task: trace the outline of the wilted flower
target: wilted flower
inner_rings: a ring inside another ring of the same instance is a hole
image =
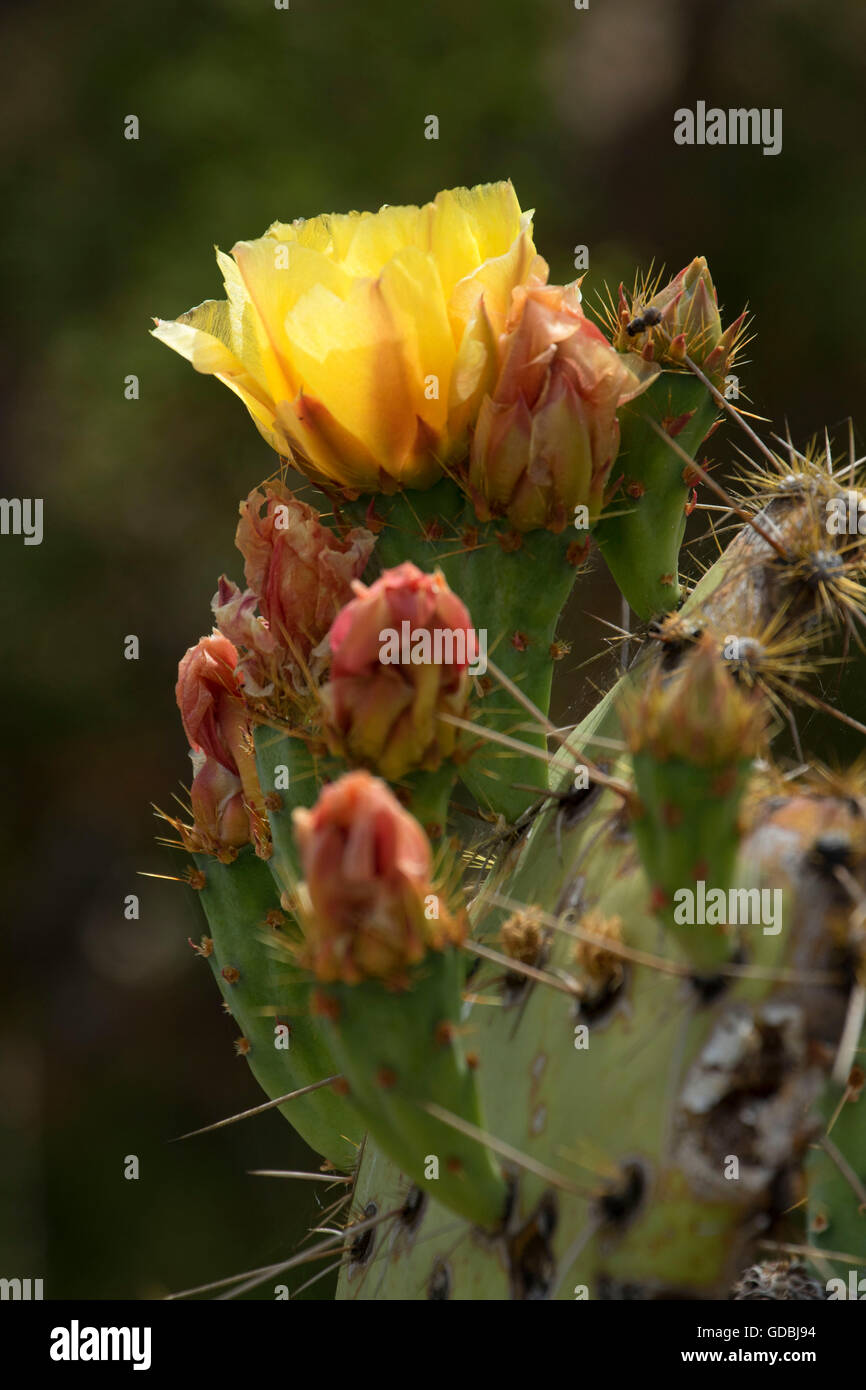
[[[243,400],[264,438],[281,454],[289,455],[315,481],[357,491],[393,490],[396,486],[429,487],[441,474],[441,465],[461,441],[496,373],[496,338],[502,331],[514,286],[545,281],[548,267],[533,249],[530,214],[522,214],[510,182],[442,192],[424,207],[383,207],[378,214],[356,212],[272,225],[265,237],[235,245],[231,257],[217,253],[229,300],[205,302],[174,320],[157,320],[156,336],[190,360],[197,370],[218,377]]]
[[[253,836],[260,850],[264,848],[265,830],[264,802],[258,778],[248,715],[244,702],[242,680],[237,671],[239,653],[225,636],[216,632],[200,639],[195,646],[189,649],[179,664],[176,697],[186,735],[194,753],[202,753],[240,781],[246,806],[251,818]],[[199,789],[202,795],[212,799],[216,790],[228,793],[230,784],[224,783],[217,789],[211,769]]]
[[[421,960],[428,949],[442,949],[447,942],[461,939],[461,929],[431,889],[432,859],[429,841],[417,821],[401,806],[385,783],[364,771],[355,771],[324,787],[313,810],[295,809],[293,819],[310,909],[301,914],[307,950],[307,963],[323,983],[340,979],[351,985],[367,978],[384,979],[394,984],[405,983],[407,968]]]
[[[243,673],[244,690],[253,698],[270,695],[288,654],[273,636],[264,620],[258,613],[258,596],[250,589],[242,590],[232,581],[221,575],[217,590],[211,601],[214,620],[221,633],[238,648],[238,670]],[[295,680],[296,663],[292,661],[291,674]]]
[[[175,693],[185,732],[192,748],[201,750],[231,772],[238,773],[237,753],[246,719],[243,701],[241,680],[237,674],[238,654],[232,643],[219,632],[200,639],[196,645],[188,650],[179,664]]]
[[[502,345],[503,363],[495,388],[482,404],[471,448],[469,483],[480,516],[506,516],[515,529],[523,532],[542,527],[558,532],[575,521],[575,508],[585,506],[587,523],[598,515],[620,440],[616,410],[644,390],[658,369],[616,352],[598,328],[583,316],[577,286],[535,286],[514,294],[514,307]]]
[[[389,780],[396,780],[415,769],[434,769],[454,751],[456,728],[438,719],[438,714],[464,715],[469,687],[469,667],[476,659],[476,638],[468,611],[440,574],[425,574],[409,561],[383,573],[369,588],[357,581],[352,585],[356,597],[343,608],[332,627],[329,639],[332,656],[330,683],[323,690],[326,735],[333,748],[354,761],[374,767]]]
[[[337,612],[351,598],[351,582],[363,573],[376,539],[364,528],[353,529],[342,540],[321,523],[316,510],[299,500],[282,484],[272,483],[252,491],[241,507],[235,542],[245,558],[244,574],[248,587],[244,592],[223,576],[212,604],[218,628],[234,643],[247,650],[239,660],[247,695],[266,695],[286,671],[299,691],[306,688],[305,672],[317,679],[328,656],[321,648]]]

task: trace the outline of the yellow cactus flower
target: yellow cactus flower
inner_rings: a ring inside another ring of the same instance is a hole
[[[354,492],[391,491],[400,486],[425,489],[439,478],[444,463],[461,447],[498,370],[497,346],[516,286],[544,284],[549,268],[533,247],[531,213],[522,213],[510,181],[442,192],[425,207],[384,207],[377,213],[336,214],[272,225],[264,237],[235,245],[230,257],[217,252],[228,300],[205,302],[174,320],[157,320],[154,335],[187,358],[199,372],[215,375],[241,398],[266,441],[316,482]]]

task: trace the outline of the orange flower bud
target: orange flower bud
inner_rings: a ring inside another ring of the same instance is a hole
[[[373,766],[391,781],[417,769],[435,770],[453,751],[457,730],[437,718],[440,713],[463,715],[468,697],[470,665],[477,660],[478,644],[467,609],[439,573],[425,574],[409,561],[385,573],[368,588],[356,580],[353,587],[356,597],[343,608],[332,627],[329,638],[332,660],[330,682],[323,691],[327,735],[332,748],[357,762]]]
[[[616,352],[601,332],[583,316],[577,286],[533,286],[515,291],[512,315],[502,341],[502,366],[494,392],[482,404],[471,450],[469,481],[480,517],[505,515],[516,530],[524,532],[542,527],[558,532],[574,522],[577,506],[587,507],[587,522],[597,517],[620,441],[616,410],[646,388],[659,369]]]
[[[407,968],[421,960],[429,949],[439,950],[462,936],[459,926],[431,890],[432,857],[429,841],[417,821],[401,806],[385,783],[364,771],[355,771],[324,787],[313,809],[295,809],[293,819],[309,906],[301,915],[306,945],[306,962],[322,982],[341,980],[352,985],[368,978],[384,979],[396,985],[405,983]],[[431,901],[436,903],[435,911],[426,911]]]

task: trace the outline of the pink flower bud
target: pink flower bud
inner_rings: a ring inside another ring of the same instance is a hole
[[[418,822],[401,806],[386,784],[364,771],[355,771],[324,787],[313,810],[295,809],[293,819],[310,909],[302,914],[308,965],[322,982],[342,980],[351,985],[367,978],[383,979],[396,986],[406,983],[407,968],[421,960],[428,949],[441,949],[450,941],[461,940],[461,928],[431,890],[432,856],[429,842]]]
[[[194,824],[193,829],[205,851],[219,853],[235,851],[250,841],[250,822],[244,803],[242,784],[239,777],[229,771],[220,763],[202,753],[192,753],[195,772],[190,793]]]
[[[543,527],[558,532],[574,522],[576,506],[586,506],[588,521],[597,517],[620,441],[616,410],[646,388],[659,369],[616,352],[598,328],[583,316],[576,286],[542,286],[516,291],[513,312],[502,341],[502,365],[495,389],[483,402],[472,444],[469,481],[480,517],[506,516],[518,532]]]
[[[409,561],[383,573],[369,588],[357,581],[353,585],[356,597],[343,608],[332,627],[329,638],[332,660],[330,682],[322,692],[327,734],[332,748],[359,763],[374,767],[389,780],[396,780],[415,769],[434,769],[453,752],[457,730],[437,717],[442,713],[460,716],[465,712],[469,685],[468,667],[476,660],[476,638],[468,611],[440,574],[425,574]]]

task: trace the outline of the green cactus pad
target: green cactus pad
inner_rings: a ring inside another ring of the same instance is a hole
[[[835,1256],[849,1254],[861,1264],[827,1256],[826,1266],[833,1276],[847,1279],[851,1270],[856,1270],[857,1278],[866,1278],[866,1088],[863,1084],[863,1060],[857,1063],[858,1071],[846,1087],[831,1084],[821,1107],[828,1148],[817,1144],[810,1150],[807,1165],[809,1199],[807,1226],[809,1243],[820,1251],[834,1252]],[[866,1044],[866,1032],[864,1028],[857,1055],[862,1060]]]
[[[635,812],[633,824],[635,838],[651,888],[652,901],[659,919],[697,969],[711,969],[734,954],[737,942],[718,925],[676,923],[674,896],[682,888],[696,893],[699,881],[704,882],[706,891],[717,890],[727,893],[732,881],[740,841],[738,823],[740,803],[748,780],[749,762],[725,770],[725,792],[721,792],[719,770],[703,768],[679,759],[658,760],[649,753],[638,753],[632,761],[640,807]]]
[[[338,1068],[323,1036],[321,1021],[312,1015],[310,979],[293,966],[285,949],[280,950],[281,934],[267,923],[267,915],[279,907],[268,866],[247,847],[231,865],[203,855],[194,856],[205,881],[199,895],[214,944],[209,963],[223,997],[249,1048],[245,1055],[254,1077],[272,1100],[338,1073]],[[351,1171],[357,1160],[364,1127],[353,1109],[330,1087],[296,1098],[278,1108],[304,1140],[340,1170]],[[288,1025],[288,1047],[277,1046],[277,1024]]]
[[[685,452],[694,457],[716,418],[718,408],[703,384],[688,372],[664,371],[640,398],[620,409],[621,444],[611,478],[622,475],[622,485],[591,531],[617,584],[637,616],[644,619],[675,608],[680,601],[679,556],[686,525],[685,508],[691,487],[684,479],[683,459],[656,434],[647,420],[655,421],[667,430]]]
[[[311,807],[315,802],[324,783],[340,775],[344,769],[342,764],[330,756],[315,752],[307,740],[285,734],[269,725],[259,725],[254,732],[257,768],[262,791],[266,800],[273,850],[269,865],[279,894],[293,894],[300,874],[298,855],[293,831],[292,812],[295,807]]]
[[[504,1223],[509,1187],[487,1147],[427,1112],[425,1106],[432,1103],[476,1128],[483,1128],[475,1077],[460,1036],[462,961],[457,951],[429,952],[422,963],[413,969],[409,989],[397,992],[372,979],[358,985],[330,984],[320,987],[327,1002],[327,1030],[334,1056],[349,1086],[349,1095],[379,1145],[423,1191],[473,1224],[494,1232]]]

